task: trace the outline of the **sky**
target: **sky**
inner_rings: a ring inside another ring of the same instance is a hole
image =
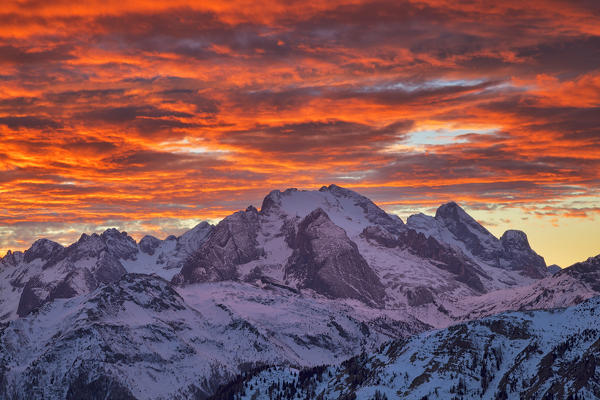
[[[239,1],[218,2],[105,0],[78,2],[63,0],[3,1],[0,14],[0,252],[23,249],[42,236],[68,245],[82,234],[117,227],[139,239],[146,232],[160,237],[180,233],[202,220],[215,221],[250,204],[258,206],[269,191],[291,187],[314,189],[333,183],[358,191],[404,219],[414,212],[434,213],[438,205],[454,199],[498,237],[508,228],[524,229],[534,249],[550,264],[568,265],[600,253],[600,5],[598,1],[506,1],[496,2],[428,0],[418,1]]]

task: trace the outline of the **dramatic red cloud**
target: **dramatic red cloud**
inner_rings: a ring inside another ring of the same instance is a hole
[[[501,2],[411,1],[333,1],[310,4],[306,2],[240,1],[221,2],[161,1],[7,1],[0,11],[0,249],[26,247],[38,234],[70,241],[76,228],[113,225],[165,234],[179,231],[196,219],[216,219],[259,199],[271,189],[292,186],[313,188],[330,182],[357,189],[393,211],[427,209],[451,198],[474,209],[518,208],[524,215],[590,219],[599,214],[600,158],[600,7],[596,1],[505,1]]]

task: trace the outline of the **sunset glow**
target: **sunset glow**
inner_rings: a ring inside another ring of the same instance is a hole
[[[595,1],[542,1],[462,2],[439,0],[407,1],[330,1],[322,3],[257,1],[201,2],[177,1],[7,1],[0,11],[0,252],[23,249],[40,236],[69,244],[82,233],[118,227],[138,238],[147,232],[160,237],[180,233],[202,220],[215,221],[250,204],[258,205],[270,190],[291,187],[314,189],[333,183],[355,190],[403,218],[415,212],[433,213],[439,204],[452,200],[461,204],[497,236],[509,228],[526,230],[533,248],[551,263],[564,266],[600,253],[600,8]]]

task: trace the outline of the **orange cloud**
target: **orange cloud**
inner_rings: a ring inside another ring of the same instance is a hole
[[[164,233],[177,220],[217,219],[262,197],[270,189],[290,186],[313,187],[333,182],[367,192],[382,203],[426,208],[452,198],[479,207],[489,203],[531,210],[532,205],[545,204],[562,216],[592,217],[597,204],[575,205],[576,199],[597,197],[600,180],[600,70],[600,35],[593,3],[563,1],[482,3],[445,1],[337,1],[321,3],[259,1],[206,2],[102,1],[82,2],[29,0],[4,3],[0,17],[0,228],[11,232],[23,224],[94,223],[142,221],[148,229]],[[8,235],[0,247],[22,247],[39,232],[27,225],[32,237]]]

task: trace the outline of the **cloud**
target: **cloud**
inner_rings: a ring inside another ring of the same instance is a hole
[[[451,199],[477,207],[518,207],[526,213],[540,205],[539,214],[593,218],[597,205],[577,202],[597,195],[600,184],[600,70],[598,2],[525,2],[513,0],[483,6],[476,2],[345,0],[316,3],[257,1],[250,7],[239,1],[216,4],[175,0],[169,3],[124,1],[110,3],[90,2],[74,8],[67,2],[8,2],[0,11],[0,139],[0,225],[10,227],[25,223],[40,224],[151,220],[155,226],[173,227],[171,218],[216,218],[260,200],[271,189],[295,186],[308,188],[333,183],[354,187],[384,204],[388,202],[415,209],[429,208]],[[28,230],[19,227],[19,236],[1,246],[22,248]]]
[[[58,129],[62,127],[61,123],[47,118],[35,116],[6,116],[4,117],[0,117],[0,125],[4,125],[10,129],[14,130],[27,129],[37,129],[41,130],[52,129]]]

